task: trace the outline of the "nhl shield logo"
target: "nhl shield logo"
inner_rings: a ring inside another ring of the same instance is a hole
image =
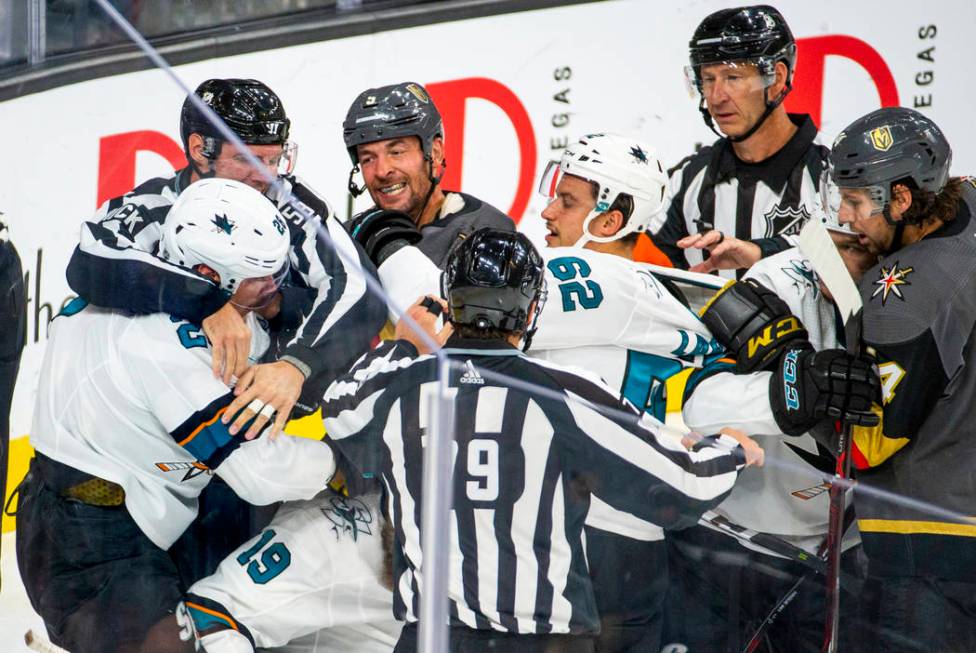
[[[887,151],[893,145],[893,139],[889,125],[870,130],[869,134],[873,147],[879,151]]]
[[[775,206],[763,216],[766,223],[765,238],[777,236],[797,235],[811,215],[803,204],[797,207],[787,206]]]

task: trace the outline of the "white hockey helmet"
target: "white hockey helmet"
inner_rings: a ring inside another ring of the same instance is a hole
[[[556,188],[563,174],[569,174],[599,185],[596,205],[584,219],[582,236],[574,245],[581,248],[587,241],[608,242],[620,239],[630,234],[647,231],[663,215],[666,205],[668,178],[665,167],[657,157],[654,149],[634,139],[607,133],[585,135],[564,151],[559,161],[550,161],[540,182],[539,193],[551,200],[555,198]],[[633,211],[622,228],[612,236],[602,237],[592,235],[588,230],[592,220],[609,209],[620,194],[627,194],[633,198]]]
[[[839,216],[842,199],[841,190],[831,177],[831,171],[829,167],[825,167],[819,181],[819,188],[820,202],[815,204],[814,220],[819,217],[827,230],[849,235],[856,235],[849,224],[840,222]],[[880,213],[882,208],[875,206],[874,212]],[[872,200],[866,198],[868,202]]]
[[[220,287],[232,294],[244,280],[273,276],[278,283],[288,270],[287,263],[290,241],[286,224],[274,204],[258,191],[238,181],[219,178],[206,178],[193,183],[182,192],[170,210],[163,225],[161,255],[167,260],[188,269],[202,263],[220,274]]]

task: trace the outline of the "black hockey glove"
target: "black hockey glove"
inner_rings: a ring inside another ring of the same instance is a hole
[[[793,315],[785,301],[753,279],[745,279],[729,283],[712,298],[701,311],[701,319],[719,343],[723,345],[736,360],[736,373],[771,370],[775,367],[780,353],[790,347],[802,347],[799,341],[807,341],[808,334],[799,319]]]
[[[363,248],[368,258],[378,267],[390,256],[402,247],[417,244],[422,236],[410,216],[402,212],[375,208],[354,217],[348,227],[350,234]]]
[[[870,410],[873,402],[880,402],[880,380],[872,363],[864,358],[856,358],[840,348],[817,352],[807,348],[792,348],[782,355],[770,381],[770,399],[775,419],[783,432],[789,435],[800,435],[825,418],[839,419],[855,425],[873,426],[878,424],[878,415]]]

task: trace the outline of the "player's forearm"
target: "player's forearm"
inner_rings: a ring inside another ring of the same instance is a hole
[[[688,427],[699,433],[714,433],[725,427],[735,428],[751,434],[779,434],[781,430],[775,419],[769,397],[770,372],[759,372],[751,374],[738,374],[723,372],[712,376],[702,381],[685,401],[682,411],[683,418]]]
[[[385,260],[378,270],[380,282],[397,311],[389,313],[390,320],[395,323],[402,312],[419,298],[428,295],[440,296],[440,279],[441,271],[432,260],[415,247],[407,246],[400,249]]]
[[[165,312],[198,324],[206,317],[215,312],[227,302],[227,295],[207,279],[188,270],[171,265],[148,253],[132,248],[116,248],[100,243],[92,243],[86,248],[77,246],[70,260],[66,273],[69,286],[80,296],[95,305],[107,308],[119,309],[141,314]]]
[[[243,443],[215,470],[242,499],[255,505],[266,505],[274,502],[309,499],[325,488],[335,472],[335,458],[330,448],[324,442],[295,437],[284,434],[274,439],[263,437]]]

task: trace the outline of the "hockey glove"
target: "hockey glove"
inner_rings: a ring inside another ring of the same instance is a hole
[[[855,357],[840,349],[834,349],[817,352],[806,348],[791,348],[782,355],[770,381],[770,400],[774,416],[783,433],[790,435],[800,435],[825,418],[840,419],[853,425],[872,426],[878,424],[878,415],[870,409],[873,402],[880,402],[880,382],[876,369],[868,359]]]
[[[421,239],[421,235],[410,216],[404,212],[374,208],[353,218],[349,226],[350,234],[363,248],[368,258],[378,267],[390,256],[402,247],[415,244]]]
[[[701,311],[701,319],[717,340],[736,358],[736,373],[747,373],[773,369],[780,353],[789,347],[800,347],[800,341],[807,341],[808,334],[799,319],[792,314],[788,305],[774,293],[753,279],[745,279],[729,283],[712,298]]]

